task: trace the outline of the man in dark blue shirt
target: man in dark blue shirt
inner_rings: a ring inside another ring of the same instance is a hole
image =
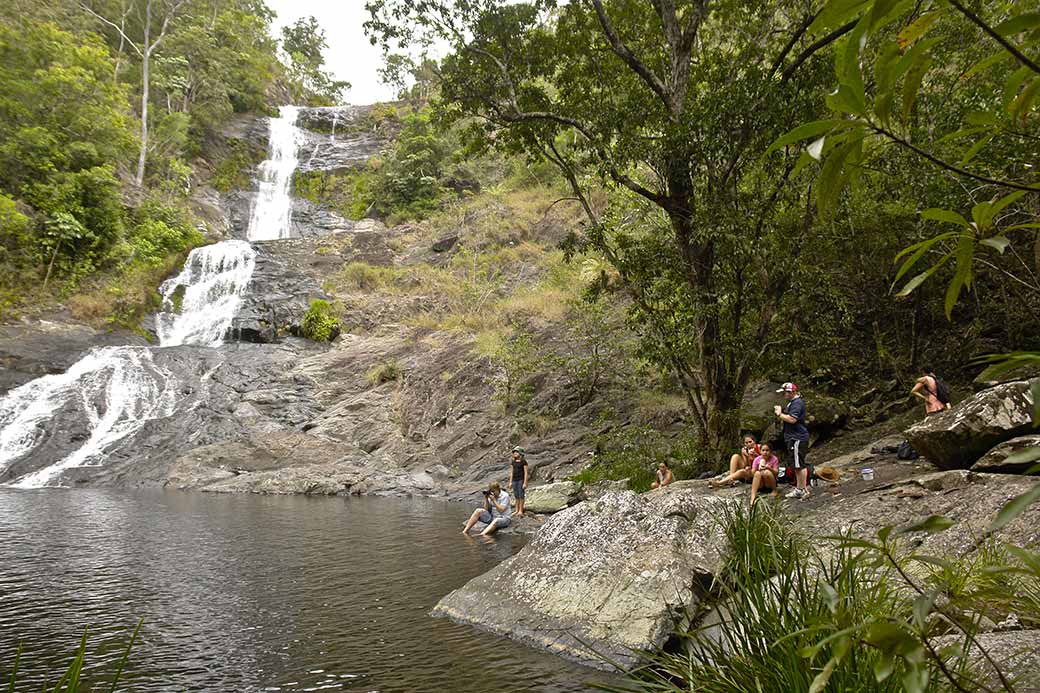
[[[808,470],[806,459],[809,443],[809,433],[805,424],[806,416],[806,408],[795,384],[787,381],[775,392],[783,393],[787,403],[786,407],[774,406],[775,415],[783,422],[783,435],[786,446],[792,457],[792,465],[795,470],[796,487],[786,497],[803,499],[809,497],[808,480]]]

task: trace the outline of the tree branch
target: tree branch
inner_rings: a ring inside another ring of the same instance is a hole
[[[971,12],[957,0],[950,0],[950,4],[997,42],[1006,50],[1014,56],[1023,66],[1027,67],[1035,73],[1040,74],[1040,66],[1023,54],[1020,50],[983,21],[978,16]]]
[[[781,82],[786,82],[797,70],[802,64],[818,51],[832,43],[853,29],[856,25],[856,21],[852,21],[836,29],[829,34],[816,41],[800,53],[792,64],[784,69],[781,78]]]
[[[600,24],[614,53],[624,61],[647,85],[661,100],[670,113],[676,113],[675,106],[671,95],[660,78],[638,59],[621,39],[607,16],[603,6],[602,0],[589,0],[593,5]]]
[[[871,130],[897,144],[906,148],[943,169],[972,179],[980,182],[1007,188],[1032,192],[1040,192],[1038,184],[1026,185],[1010,181],[1004,181],[979,175],[944,161],[908,141],[881,127],[870,125]]]
[[[80,6],[83,10],[110,27],[116,30],[122,39],[132,46],[140,57],[144,58],[144,54],[137,44],[125,33],[121,27],[96,12],[86,5],[82,3]]]

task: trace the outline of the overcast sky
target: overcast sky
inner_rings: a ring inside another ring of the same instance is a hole
[[[272,30],[277,38],[283,26],[290,25],[301,17],[314,16],[325,32],[328,48],[325,53],[327,69],[338,79],[350,82],[353,86],[346,94],[346,100],[351,103],[360,104],[389,100],[394,97],[392,90],[379,82],[377,71],[382,63],[381,51],[370,44],[364,33],[362,24],[368,16],[364,8],[365,0],[267,0],[267,4],[277,15]]]

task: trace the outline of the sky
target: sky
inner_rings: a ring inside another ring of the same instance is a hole
[[[277,38],[283,26],[290,25],[301,17],[314,16],[325,32],[328,47],[325,52],[326,68],[335,78],[350,82],[352,87],[346,94],[346,101],[355,104],[364,104],[394,99],[394,95],[391,89],[380,83],[377,72],[382,63],[381,51],[369,43],[362,26],[368,15],[364,8],[365,0],[266,0],[266,4],[277,14],[271,30]]]

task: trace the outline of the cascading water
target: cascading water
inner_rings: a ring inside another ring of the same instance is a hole
[[[109,452],[151,420],[172,416],[176,409],[179,384],[173,373],[154,362],[154,347],[105,347],[95,348],[63,374],[40,377],[13,390],[0,399],[0,478],[32,455],[53,434],[74,419],[83,421],[89,434],[75,437],[80,446],[40,469],[19,475],[9,486],[31,489],[56,484],[68,469],[102,464]],[[161,348],[186,345],[214,348],[224,342],[255,269],[255,253],[249,242],[234,240],[197,248],[190,253],[181,273],[162,284],[163,310],[155,318]],[[260,191],[250,219],[247,236],[250,241],[285,238],[290,235],[291,201],[289,187],[297,162],[297,107],[285,106],[279,118],[270,120],[271,158],[260,166]]]
[[[297,151],[301,135],[296,125],[299,108],[294,106],[282,106],[279,118],[270,120],[270,140],[271,158],[260,165],[259,172],[259,192],[250,217],[248,236],[250,240],[270,240],[289,237],[292,206],[292,201],[289,193],[293,174],[298,165]]]
[[[15,487],[30,488],[49,485],[69,468],[100,463],[106,453],[115,443],[140,430],[147,421],[172,415],[175,407],[176,382],[171,373],[155,364],[150,349],[143,347],[103,347],[92,351],[63,374],[42,377],[15,389],[0,401],[0,473],[37,446],[47,435],[46,427],[57,423],[55,413],[63,410],[63,418],[71,417],[70,406],[89,423],[90,434],[80,447],[59,461],[34,472],[22,476],[10,485]]]
[[[255,253],[249,243],[242,241],[227,241],[194,250],[189,256],[181,273],[165,282],[159,289],[163,297],[163,312],[156,316],[156,329],[162,346],[174,346],[186,344],[217,346],[222,342],[242,301],[242,297],[251,279],[255,264]]]

